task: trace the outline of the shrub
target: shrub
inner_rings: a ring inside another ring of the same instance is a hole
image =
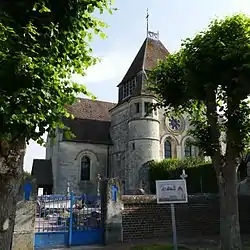
[[[188,174],[187,181],[187,188],[189,194],[200,193],[218,193],[218,188],[217,183],[216,174],[211,163],[207,162],[200,158],[187,158],[182,160],[178,159],[165,159],[161,161],[152,161],[149,165],[149,174],[150,188],[152,193],[155,193],[156,191],[155,181],[158,180],[175,179],[179,179],[183,169],[185,169],[187,176]]]

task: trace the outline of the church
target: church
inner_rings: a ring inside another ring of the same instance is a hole
[[[38,185],[46,187],[49,193],[64,194],[69,189],[77,194],[88,193],[93,195],[97,193],[99,178],[117,177],[122,180],[125,192],[138,188],[147,188],[147,163],[153,160],[160,160],[166,158],[184,158],[198,155],[198,149],[188,143],[192,138],[187,133],[189,125],[184,115],[177,118],[172,116],[166,116],[163,109],[152,110],[151,105],[157,101],[153,94],[147,90],[147,75],[157,64],[159,60],[163,60],[170,54],[159,39],[159,33],[149,32],[147,36],[125,75],[117,86],[118,90],[118,103],[111,103],[98,100],[80,99],[73,105],[68,107],[68,111],[76,117],[72,120],[64,119],[65,125],[71,129],[75,137],[69,140],[64,135],[62,130],[57,129],[55,142],[47,138],[46,160],[34,160],[32,171],[37,179]],[[47,165],[46,172],[43,166]]]

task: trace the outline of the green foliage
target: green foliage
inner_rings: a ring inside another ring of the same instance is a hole
[[[41,136],[46,132],[53,134],[57,126],[64,127],[60,118],[69,116],[65,109],[65,105],[75,103],[76,95],[80,93],[91,96],[84,86],[78,85],[70,80],[73,73],[84,75],[88,67],[96,63],[97,59],[91,55],[92,51],[89,43],[95,33],[103,37],[105,36],[101,29],[107,26],[93,15],[98,11],[102,13],[106,10],[112,13],[111,0],[64,0],[60,1],[46,0],[37,0],[23,1],[5,1],[1,4],[0,13],[0,95],[0,139],[11,141],[21,137],[27,140],[32,139],[42,144]]]
[[[250,18],[243,15],[237,15],[221,20],[214,20],[205,31],[201,32],[191,39],[186,39],[182,44],[180,51],[167,57],[151,74],[151,84],[150,88],[156,93],[159,98],[159,106],[165,107],[167,111],[173,109],[177,112],[188,112],[191,124],[196,129],[190,130],[190,134],[194,136],[201,150],[207,155],[212,157],[213,161],[217,160],[216,165],[220,165],[220,160],[223,154],[220,139],[224,140],[227,150],[225,155],[227,159],[234,159],[239,156],[249,144],[250,132],[250,121],[249,117],[250,113],[249,101],[250,85]]]
[[[23,180],[29,180],[33,177],[31,177],[31,173],[30,173],[26,171],[24,171],[23,174]]]
[[[155,187],[155,181],[158,180],[175,179],[179,179],[183,169],[185,169],[186,174],[188,175],[187,180],[187,188],[189,194],[194,193],[218,193],[218,188],[217,183],[216,174],[210,162],[206,162],[202,159],[198,158],[187,158],[182,160],[176,159],[165,159],[161,161],[156,162],[156,161],[151,162],[149,166],[149,175],[151,192],[154,193],[156,192]]]

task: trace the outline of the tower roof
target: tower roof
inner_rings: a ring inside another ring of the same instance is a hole
[[[133,61],[124,77],[119,85],[122,83],[130,80],[143,70],[147,71],[151,70],[156,67],[159,60],[164,60],[169,53],[168,51],[159,39],[154,39],[150,37],[147,37],[141,47],[139,51]]]

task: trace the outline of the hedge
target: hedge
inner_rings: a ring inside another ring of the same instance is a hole
[[[149,165],[149,174],[150,188],[152,193],[155,194],[156,190],[155,181],[158,180],[175,179],[179,179],[183,169],[185,169],[185,171],[188,176],[186,180],[187,182],[187,189],[189,194],[202,193],[218,193],[218,187],[217,183],[216,174],[210,162],[206,162],[202,159],[198,158],[187,158],[183,160],[175,159],[165,159],[161,161],[152,161]]]

